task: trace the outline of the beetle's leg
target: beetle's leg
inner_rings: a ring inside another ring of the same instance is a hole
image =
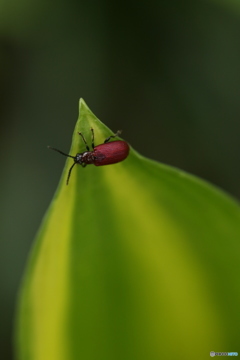
[[[67,179],[66,184],[67,185],[68,185],[71,173],[71,172],[73,168],[76,164],[76,162],[74,162],[72,166],[71,166],[69,170]]]
[[[94,130],[95,129],[91,128],[92,136],[92,149],[94,150],[95,147],[94,142]]]
[[[89,146],[88,146],[86,141],[82,133],[78,132],[78,133],[82,138],[86,146],[87,151],[90,151]]]
[[[83,167],[86,167],[87,165],[88,164],[84,163],[80,165]]]
[[[105,143],[109,142],[111,138],[114,138],[120,135],[122,131],[120,130],[118,130],[116,134],[113,135],[108,137],[104,142]]]

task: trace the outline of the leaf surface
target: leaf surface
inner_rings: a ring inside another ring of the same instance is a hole
[[[212,351],[235,351],[239,348],[240,318],[239,306],[240,294],[239,275],[240,253],[240,207],[224,193],[203,181],[181,171],[144,158],[131,148],[129,157],[123,162],[113,165],[98,167],[91,165],[83,169],[79,166],[74,167],[68,187],[66,184],[67,174],[73,160],[68,158],[56,193],[46,214],[36,238],[23,281],[19,302],[16,332],[18,359],[23,360],[112,360],[203,359]],[[71,149],[69,153],[73,155],[86,150],[78,132],[82,132],[91,145],[90,127],[94,128],[96,146],[113,133],[96,118],[84,101],[80,99],[80,115],[74,131]]]

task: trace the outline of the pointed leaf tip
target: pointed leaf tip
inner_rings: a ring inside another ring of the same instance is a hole
[[[83,105],[86,105],[86,103],[83,98],[80,98],[79,101],[79,107]]]
[[[85,112],[87,109],[87,111],[91,111],[87,104],[86,103],[83,98],[80,98],[79,103],[79,111],[83,110],[84,108]]]
[[[85,115],[89,114],[87,115],[94,116],[96,119],[96,117],[92,111],[91,110],[86,103],[83,98],[80,98],[79,103],[79,119],[84,115]]]

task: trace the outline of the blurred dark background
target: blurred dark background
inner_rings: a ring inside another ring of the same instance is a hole
[[[123,136],[139,153],[151,158],[182,169],[207,180],[221,188],[236,198],[240,198],[239,134],[240,128],[240,6],[235,0],[217,1],[212,0],[132,1],[75,1],[13,0],[0,3],[0,109],[1,129],[0,133],[1,159],[1,212],[0,255],[1,295],[0,358],[6,360],[12,359],[12,327],[17,291],[29,250],[39,225],[55,191],[64,163],[63,158],[49,153],[46,146],[51,145],[68,152],[74,126],[78,116],[78,101],[81,96],[97,116],[113,130],[124,129]]]

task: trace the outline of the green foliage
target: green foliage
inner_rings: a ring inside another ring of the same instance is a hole
[[[147,159],[131,149],[129,157],[119,164],[101,167],[87,166],[84,170],[79,166],[74,167],[68,187],[66,184],[67,173],[73,161],[68,157],[58,188],[37,236],[23,282],[19,302],[17,322],[17,351],[19,360],[116,360],[203,359],[208,356],[210,351],[237,351],[239,347],[240,319],[239,307],[240,213],[238,205],[225,194],[206,183],[183,172]],[[77,131],[83,132],[90,144],[91,137],[90,128],[94,127],[96,144],[102,143],[112,132],[94,116],[82,99],[80,105],[80,116],[75,127],[70,155],[86,150]]]

